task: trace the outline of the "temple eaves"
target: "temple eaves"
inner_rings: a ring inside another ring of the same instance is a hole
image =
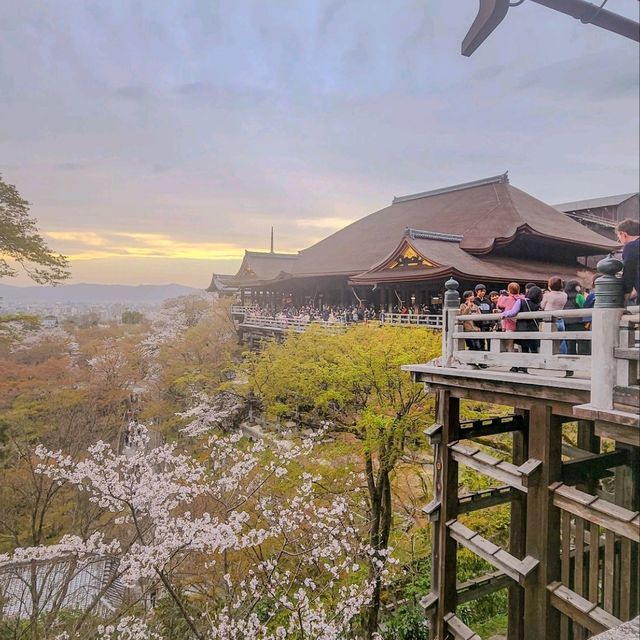
[[[419,199],[463,190],[467,189],[492,184],[503,183],[509,183],[508,170],[505,173],[498,175],[470,182],[464,183],[429,191],[402,196],[393,197],[392,204],[396,204]]]

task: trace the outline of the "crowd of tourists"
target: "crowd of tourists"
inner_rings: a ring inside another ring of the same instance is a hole
[[[390,312],[371,304],[360,303],[351,305],[325,305],[318,307],[311,305],[296,306],[292,304],[284,306],[275,310],[257,305],[253,305],[248,315],[254,318],[267,318],[304,324],[311,322],[321,322],[331,324],[341,324],[364,323],[375,321],[384,322],[385,316],[390,313],[408,317],[418,314],[431,314],[435,312],[426,305],[408,307],[404,304],[395,305]]]
[[[583,287],[578,280],[563,281],[559,276],[552,276],[547,283],[547,287],[543,290],[534,283],[527,283],[522,291],[518,282],[510,282],[505,290],[488,292],[485,284],[477,284],[473,290],[468,290],[463,293],[459,311],[461,316],[494,314],[494,318],[484,320],[468,319],[463,322],[465,331],[475,335],[464,340],[468,349],[478,351],[489,351],[491,341],[483,337],[482,333],[487,331],[524,332],[530,333],[540,331],[537,318],[519,317],[522,312],[552,311],[593,308],[595,303],[595,291]],[[618,225],[617,234],[622,246],[623,271],[622,284],[626,304],[638,304],[640,272],[639,260],[640,248],[640,224],[633,220],[625,220]],[[591,314],[555,319],[557,330],[571,333],[589,330],[591,326]],[[528,337],[520,340],[516,339],[502,341],[505,351],[519,350],[523,353],[539,353],[541,341]],[[567,339],[560,342],[560,353],[571,355],[590,355],[591,344],[588,340]],[[529,373],[526,367],[512,367],[511,371]],[[494,319],[496,314],[500,314],[500,320]],[[597,274],[592,281],[594,286],[597,279]],[[567,376],[573,375],[569,370]]]

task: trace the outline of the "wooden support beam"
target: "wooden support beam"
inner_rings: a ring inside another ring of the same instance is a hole
[[[457,518],[458,508],[458,465],[449,448],[449,443],[457,441],[459,436],[460,400],[452,396],[449,391],[441,391],[438,395],[438,423],[442,425],[442,443],[437,446],[437,455],[434,455],[434,499],[440,502],[440,521],[432,526],[432,590],[438,595],[437,607],[434,615],[431,619],[430,632],[432,640],[445,638],[447,627],[444,617],[445,613],[456,610],[456,585],[457,546],[445,524],[448,520]]]
[[[501,571],[496,571],[458,584],[457,590],[458,598],[458,604],[463,604],[480,598],[510,586],[513,582],[510,577],[505,574]]]
[[[539,466],[538,461],[532,459],[519,466],[513,464],[488,455],[477,448],[464,445],[459,442],[454,442],[449,445],[454,460],[478,471],[487,476],[495,479],[523,492],[527,492],[528,488],[537,476]]]
[[[607,612],[596,604],[591,602],[557,581],[547,586],[550,596],[550,602],[553,607],[593,633],[600,633],[620,625],[622,621]]]
[[[522,585],[527,584],[535,573],[538,563],[533,557],[525,557],[522,561],[516,558],[498,546],[456,520],[452,520],[446,523],[452,538],[460,544],[488,562],[497,569]]]
[[[430,440],[431,445],[437,444],[441,442],[442,432],[442,424],[436,423],[427,428],[424,432]]]
[[[457,600],[458,604],[463,604],[478,599],[507,587],[512,583],[512,579],[500,571],[487,574],[457,584]],[[426,617],[433,616],[438,599],[437,594],[431,592],[420,600],[420,605],[424,608]]]
[[[480,636],[472,630],[465,624],[453,613],[447,613],[445,617],[445,621],[447,628],[447,630],[454,640],[482,640]]]
[[[481,420],[476,420],[461,422],[460,429],[460,440],[514,432],[527,428],[522,415],[509,415],[511,416],[498,417]]]
[[[561,483],[554,483],[549,488],[553,495],[553,502],[556,507],[573,514],[587,521],[598,525],[621,536],[628,538],[633,541],[640,539],[640,512],[632,511],[620,506]]]
[[[550,606],[549,595],[546,591],[546,585],[560,578],[560,522],[558,509],[554,507],[548,486],[559,479],[561,466],[562,421],[552,413],[551,407],[547,403],[540,402],[529,409],[529,455],[542,462],[537,485],[529,488],[527,499],[526,551],[529,556],[536,559],[539,564],[538,570],[529,584],[525,585],[525,607],[524,626],[527,638],[538,638],[548,640],[560,640],[560,622],[558,612]]]
[[[499,487],[482,490],[459,497],[458,506],[458,513],[463,514],[507,503],[511,500],[514,492],[513,488],[507,486]],[[439,501],[432,500],[422,509],[432,523],[438,521],[439,517],[440,505]]]
[[[613,452],[598,454],[591,454],[582,458],[577,460],[573,460],[562,463],[561,476],[562,482],[569,485],[574,485],[579,483],[583,483],[587,480],[595,480],[612,475],[609,470],[628,463],[629,456],[627,450],[618,450]]]
[[[512,494],[509,537],[509,553],[515,557],[522,560],[526,555],[526,494],[513,490]],[[509,587],[508,598],[508,620],[507,637],[511,640],[524,640],[525,635],[524,626],[524,589],[517,583],[513,582]],[[522,416],[526,429],[514,432],[512,438],[512,460],[515,465],[522,465],[528,458],[528,412],[516,408],[517,413]]]

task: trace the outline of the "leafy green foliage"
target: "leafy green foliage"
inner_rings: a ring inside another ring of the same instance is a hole
[[[15,277],[19,272],[10,262],[18,263],[31,279],[40,284],[56,284],[69,277],[68,260],[64,255],[53,253],[37,230],[36,222],[29,214],[29,202],[22,198],[15,186],[7,183],[0,177],[0,277]]]

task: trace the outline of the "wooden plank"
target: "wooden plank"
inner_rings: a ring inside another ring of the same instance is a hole
[[[640,446],[640,429],[637,424],[631,425],[614,424],[610,422],[604,422],[596,420],[595,425],[595,431],[598,436],[608,438],[620,443],[628,444],[634,446]]]
[[[561,511],[561,582],[565,585],[570,585],[571,573],[571,514],[567,511]],[[570,622],[568,617],[563,615],[560,620],[561,628],[561,640],[569,640],[570,630]]]
[[[556,506],[588,521],[599,525],[631,540],[637,540],[640,535],[640,519],[637,514],[599,498],[585,494],[574,488],[571,494],[566,489],[572,489],[563,485],[553,491],[553,502]],[[624,517],[619,517],[616,513],[622,513]],[[592,508],[597,503],[598,509]]]
[[[584,584],[585,573],[584,572],[584,534],[585,530],[584,521],[582,518],[576,518],[575,525],[575,544],[574,579],[573,590],[579,595],[585,595]]]
[[[618,347],[614,349],[614,357],[616,358],[628,360],[635,360],[640,361],[640,349],[634,348],[630,348]]]
[[[512,497],[509,539],[509,553],[520,560],[526,556],[526,544],[525,540],[526,526],[526,495],[510,488]],[[519,583],[511,582],[508,593],[508,622],[507,635],[510,640],[524,640],[525,635],[524,624],[524,589]],[[512,460],[515,465],[522,465],[528,458],[528,413],[520,409],[514,410],[522,420],[525,427],[521,430],[512,433]]]
[[[613,452],[595,454],[591,454],[580,459],[567,461],[562,464],[561,476],[564,483],[571,485],[586,482],[587,479],[596,480],[611,475],[610,470],[618,466],[627,464],[628,459],[628,455],[626,451],[615,451]]]
[[[510,578],[501,571],[497,571],[458,584],[457,591],[457,599],[458,605],[475,600],[510,586],[513,582]]]
[[[453,636],[454,640],[482,640],[480,636],[463,623],[455,614],[449,613],[446,617],[446,624],[448,632]]]
[[[588,356],[546,356],[542,354],[531,354],[515,352],[504,352],[497,355],[481,351],[461,350],[454,353],[456,362],[466,364],[482,364],[492,367],[525,367],[535,369],[557,371],[572,371],[589,372],[591,367]]]
[[[595,523],[589,523],[589,530],[590,534],[589,543],[589,557],[588,580],[588,596],[591,601],[595,602],[599,602],[599,586],[600,564],[600,547],[599,526]]]
[[[460,434],[460,439],[468,439],[508,433],[525,428],[525,424],[521,415],[510,415],[512,416],[498,417],[490,419],[467,421],[461,423]]]
[[[518,559],[473,531],[456,520],[447,522],[451,537],[460,544],[488,562],[493,566],[520,584],[526,584],[534,573],[538,563],[533,558],[527,557],[522,560]]]
[[[457,442],[459,437],[460,401],[447,391],[443,391],[438,394],[438,422],[443,425],[442,434],[442,444],[438,446],[440,450],[440,468],[436,480],[440,485],[437,497],[440,501],[440,519],[433,526],[435,542],[432,554],[432,589],[438,596],[436,615],[432,619],[431,628],[435,635],[444,638],[446,630],[445,613],[455,611],[457,592],[456,576],[457,556],[457,546],[446,523],[450,520],[457,518],[458,510],[458,464],[448,445]]]
[[[459,513],[463,514],[507,503],[513,498],[514,491],[510,486],[498,487],[486,490],[483,490],[459,497]]]
[[[572,340],[577,340],[592,341],[592,332],[584,331],[550,332],[545,333],[537,331],[523,331],[521,332],[482,332],[482,338],[488,340],[551,340],[555,341]],[[467,339],[477,337],[479,332],[463,331],[454,331],[452,337],[455,339]]]
[[[603,609],[612,615],[614,611],[614,578],[615,556],[615,533],[608,529],[605,533],[604,575],[604,596]]]
[[[609,614],[595,604],[583,598],[559,582],[555,582],[546,587],[550,593],[550,602],[553,607],[593,633],[600,633],[620,625],[622,621]]]
[[[619,603],[619,618],[625,621],[630,620],[632,611],[631,594],[631,586],[634,581],[637,581],[638,576],[633,573],[632,566],[632,544],[630,540],[622,538],[620,542],[620,558],[619,581],[620,586]]]
[[[638,407],[640,404],[640,387],[633,385],[626,386],[615,386],[613,392],[614,402],[626,405],[632,407]]]
[[[560,618],[557,611],[550,606],[546,586],[560,578],[560,517],[558,509],[554,507],[551,494],[548,487],[559,480],[561,464],[562,421],[552,413],[551,409],[545,402],[533,406],[529,412],[529,456],[542,462],[539,484],[529,487],[527,497],[527,510],[528,516],[526,535],[526,546],[527,554],[539,563],[538,570],[525,588],[525,628],[529,637],[550,640],[558,640],[560,635]]]
[[[515,465],[484,454],[478,458],[476,455],[480,451],[458,443],[454,443],[450,448],[454,460],[476,470],[483,474],[506,484],[521,491],[526,492],[527,488],[523,486],[522,476]]]

